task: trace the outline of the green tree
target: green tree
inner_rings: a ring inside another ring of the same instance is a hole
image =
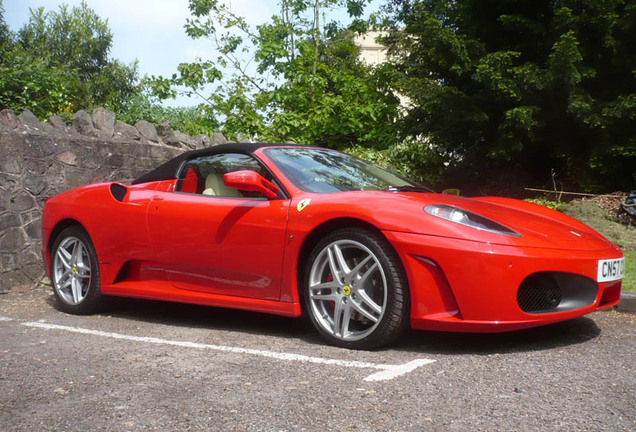
[[[173,96],[179,91],[202,96],[222,123],[222,130],[229,138],[244,135],[265,140],[308,142],[333,147],[344,147],[357,144],[384,148],[395,140],[394,120],[397,115],[398,100],[390,90],[387,73],[362,65],[358,59],[359,49],[353,42],[355,32],[366,28],[360,17],[368,0],[281,0],[279,12],[263,25],[249,26],[244,18],[234,13],[220,0],[189,0],[193,17],[185,25],[189,37],[209,39],[218,56],[214,59],[203,59],[194,63],[182,64],[171,78],[155,78],[153,82],[155,93],[163,98]],[[330,18],[334,9],[345,7],[351,17],[346,27]],[[217,86],[209,96],[205,90],[209,84]]]
[[[59,11],[47,12],[42,8],[32,10],[28,23],[15,34],[10,32],[3,21],[0,30],[0,49],[4,50],[0,63],[0,107],[13,109],[19,112],[28,108],[41,118],[56,114],[71,113],[79,109],[91,109],[97,106],[104,106],[116,112],[124,111],[132,95],[139,92],[137,64],[126,65],[109,58],[109,51],[112,44],[112,36],[107,21],[103,20],[83,2],[80,6],[70,9],[66,6],[60,6]]]
[[[393,0],[388,7],[390,35],[384,40],[395,65],[395,87],[413,102],[400,125],[403,136],[427,136],[433,146],[464,164],[482,167],[481,174],[494,167],[513,166],[547,179],[551,169],[555,168],[561,178],[593,190],[636,187],[636,46],[632,43],[636,32],[636,4],[630,0],[512,0],[508,1],[488,0]]]
[[[18,41],[24,50],[34,57],[45,59],[52,65],[64,65],[71,69],[77,71],[82,80],[87,80],[104,69],[110,64],[108,56],[113,37],[106,20],[101,19],[93,10],[89,8],[86,2],[82,2],[80,6],[70,9],[65,5],[61,5],[58,11],[46,12],[44,7],[32,10],[29,20],[18,32]]]

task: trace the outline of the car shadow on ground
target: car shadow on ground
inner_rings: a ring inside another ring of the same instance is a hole
[[[135,321],[179,327],[238,332],[261,335],[280,337],[294,337],[315,340],[318,344],[321,340],[318,335],[314,335],[312,326],[303,319],[293,318],[262,313],[198,305],[128,298],[109,297],[109,304],[100,315]],[[50,306],[61,312],[55,297],[51,295],[46,301]]]
[[[246,311],[195,305],[125,298],[113,298],[111,304],[102,315],[129,320],[188,328],[195,328],[236,332],[243,332],[248,334],[298,339],[310,344],[322,345],[326,344],[307,320]],[[444,355],[509,353],[548,350],[584,343],[599,336],[602,332],[593,319],[581,317],[570,320],[545,326],[511,332],[482,334],[408,330],[399,340],[379,350],[392,350],[422,354],[437,354]],[[46,301],[56,310],[60,309],[52,294]]]
[[[599,336],[602,332],[593,319],[586,317],[580,317],[566,321],[534,328],[500,333],[464,333],[421,331],[409,330],[394,346],[395,350],[416,351],[432,354],[487,354],[525,352],[555,349],[587,342]]]

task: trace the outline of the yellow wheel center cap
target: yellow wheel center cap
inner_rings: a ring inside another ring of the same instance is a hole
[[[77,268],[75,267],[72,268],[72,273],[75,274],[77,274]]]
[[[346,285],[342,287],[342,292],[345,296],[349,296],[351,293],[351,287],[347,285]]]

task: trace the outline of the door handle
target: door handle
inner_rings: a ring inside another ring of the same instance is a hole
[[[153,196],[152,197],[152,201],[163,201],[164,199],[164,197],[159,195],[155,195]]]

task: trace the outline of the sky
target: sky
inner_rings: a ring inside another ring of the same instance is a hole
[[[140,75],[170,76],[176,71],[178,64],[195,60],[197,58],[216,58],[210,42],[205,40],[192,40],[185,33],[183,26],[189,16],[188,0],[87,0],[87,4],[102,18],[107,20],[114,37],[111,49],[111,57],[129,64],[138,59]],[[29,8],[44,7],[47,11],[58,10],[60,5],[78,6],[82,0],[4,0],[5,20],[12,31],[17,31],[27,22],[30,15]],[[256,25],[264,22],[277,12],[279,7],[277,0],[227,0],[233,11],[245,17],[248,23]],[[200,101],[179,98],[168,105],[192,105]],[[378,7],[373,5],[381,1],[375,0],[369,10]]]

